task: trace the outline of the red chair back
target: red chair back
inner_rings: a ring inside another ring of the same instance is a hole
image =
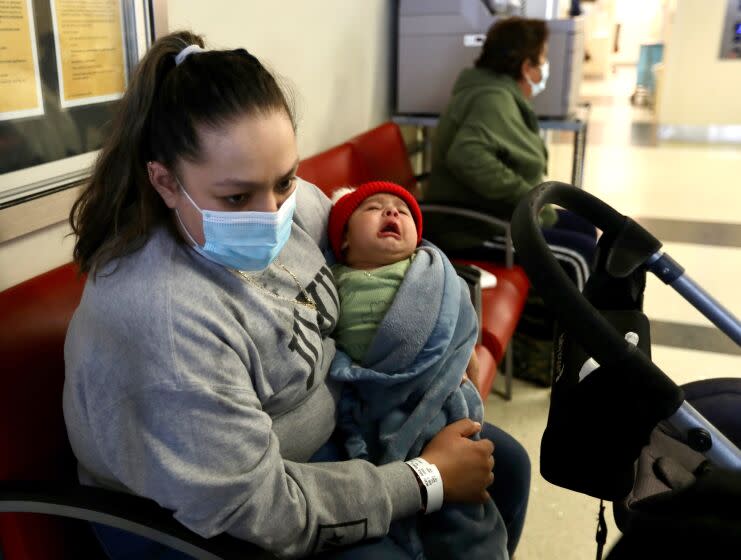
[[[296,175],[316,185],[329,197],[336,188],[346,186],[356,186],[368,180],[369,176],[367,168],[362,160],[349,143],[344,143],[301,161]]]
[[[69,445],[62,412],[62,391],[64,379],[64,341],[69,321],[80,300],[85,279],[79,276],[76,267],[70,263],[0,292],[0,384],[0,480],[49,480],[76,481],[76,464]],[[83,542],[86,535],[89,541],[90,531],[86,525],[79,522],[35,514],[2,513],[0,517],[0,546],[5,560],[50,560],[79,557],[87,548]]]
[[[369,173],[368,180],[384,180],[396,183],[415,193],[417,185],[404,140],[398,125],[392,122],[386,122],[353,138],[349,142],[361,157],[365,163]]]
[[[298,176],[316,185],[329,197],[338,188],[344,186],[356,186],[367,181],[383,180],[394,182],[410,190],[415,196],[419,195],[417,184],[406,149],[405,143],[398,125],[392,122],[387,122],[375,128],[356,136],[349,141],[301,161],[297,172]]]

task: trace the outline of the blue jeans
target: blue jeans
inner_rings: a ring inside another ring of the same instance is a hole
[[[542,229],[543,236],[551,251],[568,276],[577,286],[581,290],[589,276],[596,248],[596,230],[594,226],[576,214],[558,208],[558,221],[551,227]],[[490,240],[483,240],[480,246],[456,250],[446,251],[449,257],[454,258],[489,261],[496,263],[504,263],[505,259],[504,237],[496,237]],[[515,263],[519,258],[515,252]]]
[[[488,490],[506,524],[508,535],[508,550],[512,556],[523,529],[529,494],[531,467],[527,453],[520,443],[507,433],[490,424],[484,423],[481,435],[495,443],[495,482]],[[190,556],[145,538],[115,528],[93,523],[93,529],[111,560],[190,560]],[[323,560],[370,560],[380,558],[391,560],[410,560],[405,552],[388,537],[369,540],[341,551],[320,555]],[[344,451],[332,438],[312,457],[311,462],[330,461],[346,458]]]
[[[120,529],[97,523],[90,523],[103,549],[111,560],[192,560],[191,556],[146,538]]]

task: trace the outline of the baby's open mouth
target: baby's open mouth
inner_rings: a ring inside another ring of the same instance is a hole
[[[392,236],[400,239],[401,235],[400,228],[398,223],[394,221],[389,221],[384,224],[378,234],[379,237],[383,237]]]

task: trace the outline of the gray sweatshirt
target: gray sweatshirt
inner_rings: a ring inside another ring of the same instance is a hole
[[[106,267],[95,281],[88,279],[81,302],[70,324],[65,345],[64,415],[82,483],[145,496],[174,511],[176,519],[205,538],[225,532],[285,556],[294,557],[331,549],[338,540],[343,544],[386,534],[391,521],[411,515],[421,507],[418,485],[411,470],[401,461],[378,467],[361,460],[332,463],[305,463],[333,432],[339,389],[326,375],[336,349],[329,335],[338,320],[338,296],[324,257],[329,200],[312,185],[299,180],[296,211],[291,236],[278,258],[318,304],[315,311],[294,301],[300,292],[295,280],[275,263],[253,278],[262,288],[209,261],[175,238],[165,227],[156,231],[142,249]]]

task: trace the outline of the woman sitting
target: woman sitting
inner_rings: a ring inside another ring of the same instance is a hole
[[[513,17],[499,20],[489,29],[482,51],[473,68],[464,69],[455,83],[451,100],[440,118],[436,132],[430,181],[425,193],[425,202],[451,204],[484,212],[508,221],[518,201],[542,181],[547,168],[548,152],[539,131],[538,120],[530,100],[545,89],[548,76],[547,44],[548,32],[545,21]],[[591,225],[575,216],[548,206],[542,212],[541,219],[546,239],[575,282],[581,287],[586,279],[594,249],[595,231]],[[426,219],[428,237],[449,253],[459,256],[489,260],[503,260],[502,230],[464,218],[451,220],[430,214]]]

